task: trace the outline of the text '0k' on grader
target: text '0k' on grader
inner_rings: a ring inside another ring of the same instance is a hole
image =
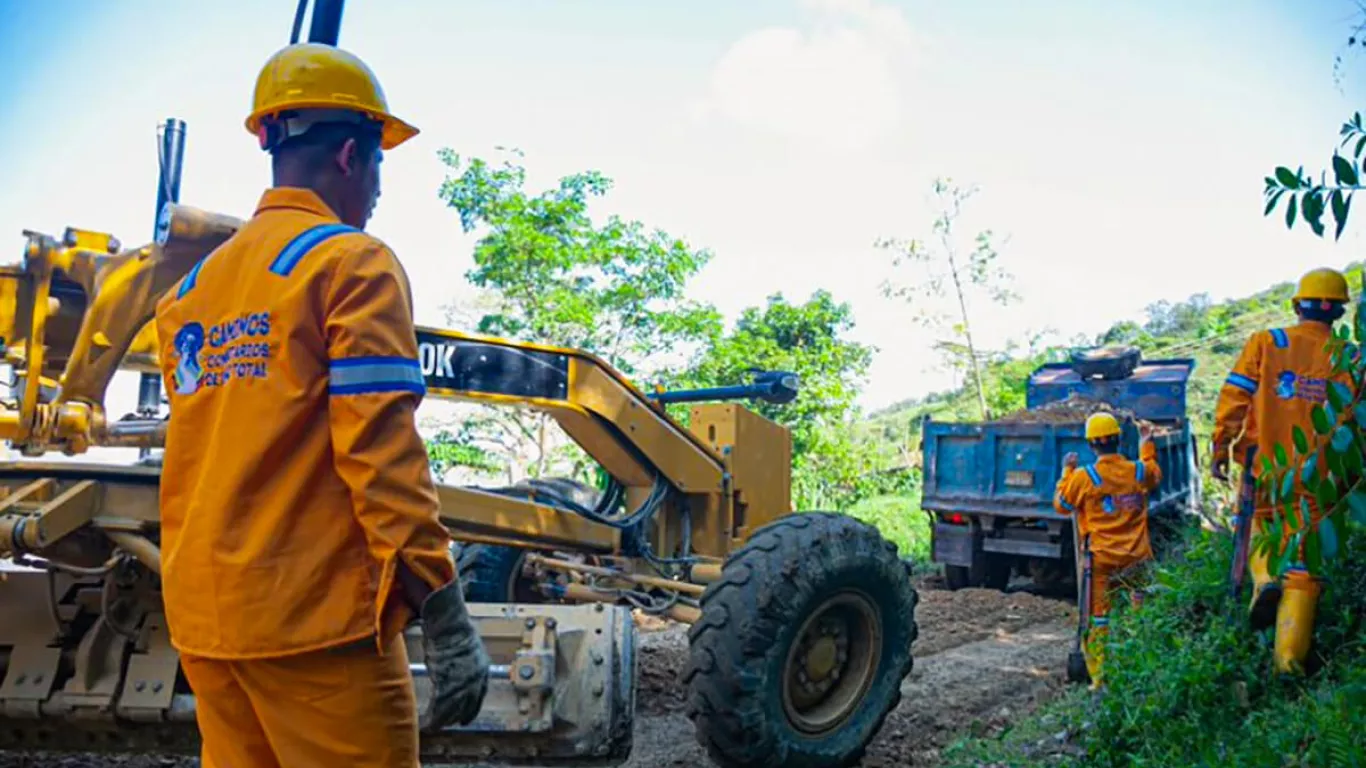
[[[854,764],[897,701],[911,662],[917,596],[905,564],[874,528],[838,513],[790,513],[791,442],[788,430],[727,399],[790,400],[796,393],[793,377],[770,373],[750,385],[701,391],[645,393],[592,354],[426,328],[418,330],[429,397],[533,408],[548,414],[611,478],[602,490],[556,479],[497,489],[439,486],[442,522],[452,531],[472,613],[493,662],[489,693],[476,721],[422,738],[424,760],[617,765],[631,752],[636,666],[633,608],[690,624],[690,664],[682,677],[699,740],[720,766],[834,766]],[[185,123],[172,120],[166,126],[155,242],[126,251],[109,235],[70,228],[60,239],[27,231],[22,262],[0,268],[0,324],[11,392],[0,410],[0,434],[21,456],[0,464],[0,750],[194,753],[198,744],[193,695],[181,676],[160,603],[157,492],[165,425],[152,317],[157,298],[239,227],[242,221],[177,203]],[[139,412],[111,421],[102,404],[116,370],[142,372]],[[418,624],[406,632],[420,707],[428,695]],[[141,449],[139,458],[111,464],[76,457],[94,447]],[[665,413],[665,402],[695,402],[687,427]]]

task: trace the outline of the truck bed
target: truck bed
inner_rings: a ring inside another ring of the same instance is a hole
[[[1083,465],[1096,459],[1084,440],[1084,423],[962,423],[925,421],[924,426],[924,483],[921,508],[933,511],[1043,519],[1061,517],[1053,510],[1052,501],[1065,454],[1076,451]],[[1185,425],[1153,435],[1163,476],[1159,489],[1150,501],[1150,512],[1161,515],[1186,502],[1191,494],[1193,468],[1190,432]],[[1137,428],[1126,424],[1120,452],[1132,460],[1138,456]]]

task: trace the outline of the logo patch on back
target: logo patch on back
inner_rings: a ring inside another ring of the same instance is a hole
[[[205,342],[205,334],[203,326],[197,322],[189,322],[181,327],[174,338],[174,350],[176,362],[173,374],[176,394],[189,395],[197,391],[204,372],[199,358]]]

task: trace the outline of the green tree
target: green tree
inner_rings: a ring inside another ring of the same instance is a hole
[[[871,360],[873,348],[845,338],[854,324],[849,304],[836,302],[827,291],[816,291],[805,303],[793,304],[779,294],[771,295],[764,306],[744,309],[732,330],[720,336],[700,354],[690,372],[673,383],[680,386],[718,386],[742,382],[751,370],[780,370],[796,374],[801,381],[797,398],[789,404],[749,403],[759,414],[788,427],[792,431],[794,500],[800,508],[816,508],[832,504],[846,504],[859,494],[860,485],[869,473],[870,446],[854,441],[853,426],[858,413],[856,399]]]
[[[906,281],[887,280],[883,285],[884,296],[903,300],[915,309],[914,319],[925,328],[950,333],[950,346],[961,340],[967,355],[954,354],[951,346],[940,348],[951,367],[958,360],[971,375],[983,419],[991,418],[981,362],[972,332],[971,304],[981,300],[1004,305],[1017,299],[1010,286],[1012,276],[999,265],[993,232],[986,230],[977,232],[969,249],[962,244],[956,226],[964,205],[977,191],[976,187],[961,188],[945,177],[934,180],[932,191],[936,214],[931,233],[932,245],[924,241],[882,238],[875,241],[875,247],[892,252],[894,267],[912,269],[916,276]],[[943,303],[946,296],[952,296],[955,306],[948,308]]]
[[[657,229],[612,215],[599,223],[590,216],[589,206],[610,192],[612,181],[596,170],[562,177],[554,187],[539,191],[526,190],[526,172],[517,149],[496,165],[482,158],[463,159],[450,149],[439,154],[449,171],[439,196],[458,213],[464,232],[480,232],[466,279],[482,291],[489,307],[477,321],[477,332],[512,339],[587,350],[631,376],[657,375],[685,362],[696,347],[717,334],[722,322],[714,307],[685,297],[686,283],[709,262],[711,254]],[[459,445],[478,445],[499,455],[515,480],[520,473],[543,477],[553,465],[585,466],[565,453],[563,435],[549,429],[546,416],[521,409],[485,408],[470,429],[451,436]]]

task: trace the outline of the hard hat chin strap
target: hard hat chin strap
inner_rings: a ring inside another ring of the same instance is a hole
[[[346,123],[374,126],[379,132],[382,124],[365,114],[349,110],[337,109],[317,109],[315,110],[294,110],[262,118],[258,132],[258,140],[262,150],[270,151],[289,139],[301,136],[319,124]]]

